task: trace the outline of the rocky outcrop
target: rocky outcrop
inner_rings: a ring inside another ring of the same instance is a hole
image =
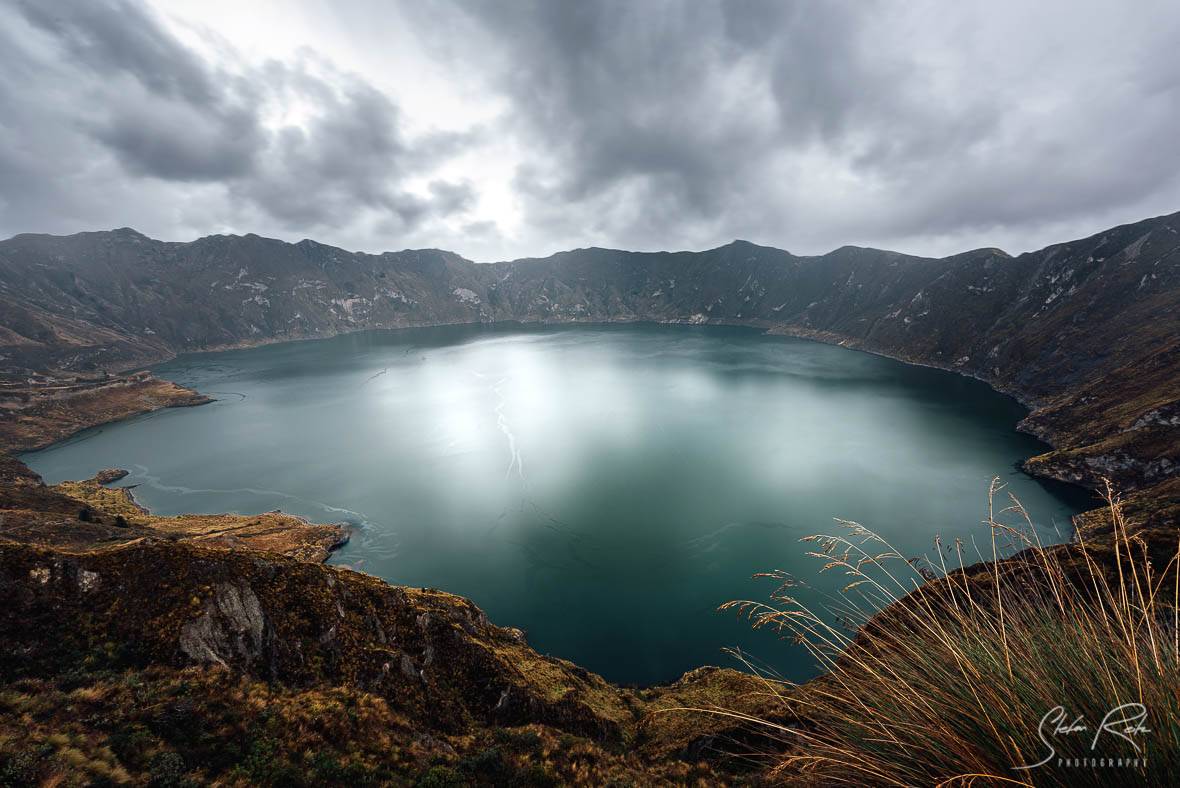
[[[267,632],[266,620],[257,597],[248,585],[222,582],[216,585],[205,602],[200,616],[183,625],[179,633],[178,648],[188,658],[197,663],[213,663],[226,667],[232,664],[250,667],[262,660]]]
[[[107,485],[124,478],[130,473],[127,470],[118,468],[106,468],[98,471],[93,478],[94,483],[101,485]]]
[[[216,552],[192,543],[144,540],[95,552],[65,553],[32,545],[0,544],[0,585],[10,602],[0,614],[0,630],[19,661],[4,665],[9,677],[67,670],[95,637],[123,644],[134,653],[121,655],[135,664],[212,665],[292,686],[347,683],[381,695],[425,727],[450,732],[471,724],[517,725],[538,722],[597,739],[622,741],[640,720],[647,705],[667,694],[659,689],[642,694],[620,688],[568,662],[536,654],[515,632],[494,626],[472,602],[443,592],[390,586],[380,580],[345,569],[243,550]],[[681,692],[721,679],[751,692],[758,682],[729,671],[707,671],[674,685]]]

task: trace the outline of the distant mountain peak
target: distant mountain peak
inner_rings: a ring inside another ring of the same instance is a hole
[[[735,239],[717,249],[722,250],[729,250],[740,253],[747,252],[752,252],[758,250],[769,250],[782,253],[791,254],[785,250],[778,247],[773,247],[755,243],[744,239]]]

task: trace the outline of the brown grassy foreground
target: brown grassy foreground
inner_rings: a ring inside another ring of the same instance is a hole
[[[842,521],[845,533],[810,537],[824,570],[848,575],[841,596],[825,609],[816,611],[797,598],[797,581],[778,572],[766,575],[780,582],[770,604],[740,600],[724,606],[748,616],[756,626],[777,629],[807,646],[827,675],[800,687],[767,683],[780,693],[796,724],[764,723],[792,748],[774,770],[780,778],[821,784],[888,785],[1006,784],[1051,785],[1171,784],[1180,770],[1180,629],[1177,625],[1180,547],[1170,548],[1164,561],[1125,521],[1120,501],[1107,487],[1107,509],[1115,539],[1097,555],[1085,541],[1047,548],[1038,543],[1019,502],[989,516],[991,560],[1012,546],[1025,548],[1011,559],[967,567],[962,544],[940,545],[934,561],[906,560],[881,538],[859,524]]]

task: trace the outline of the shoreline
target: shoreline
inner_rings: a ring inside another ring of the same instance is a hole
[[[400,326],[372,326],[305,336],[251,340],[178,353],[172,352],[149,366],[136,366],[119,371],[123,376],[146,375],[152,380],[161,381],[189,394],[198,401],[167,403],[108,419],[95,420],[37,445],[16,448],[4,443],[0,434],[0,450],[16,455],[51,448],[85,430],[170,407],[188,407],[214,402],[215,398],[163,378],[156,378],[151,368],[186,356],[222,353],[292,343],[330,340],[335,338],[372,332],[410,331],[419,329],[470,326],[503,326],[540,327],[575,325],[590,326],[643,325],[681,325],[749,328],[770,336],[785,336],[866,353],[905,364],[948,372],[983,383],[996,392],[1013,399],[1029,412],[1013,426],[1015,431],[1034,437],[1049,447],[1049,451],[1022,459],[1020,469],[1033,478],[1050,480],[1090,492],[1096,491],[1098,486],[1052,474],[1053,468],[1040,469],[1029,466],[1029,462],[1064,449],[1047,430],[1036,430],[1028,423],[1030,418],[1053,401],[1029,394],[1018,387],[987,378],[958,366],[913,358],[869,347],[853,337],[784,323],[773,323],[762,320],[720,320],[701,323],[688,319],[658,320],[638,318],[605,321],[573,319],[531,321],[513,320],[434,322]]]

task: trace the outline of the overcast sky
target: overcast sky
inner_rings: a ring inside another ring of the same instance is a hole
[[[308,237],[352,249],[448,248],[478,261],[533,256],[590,245],[646,250],[708,248],[741,238],[804,253],[821,253],[847,243],[942,255],[985,245],[1020,252],[1180,208],[1180,5],[1172,0],[1098,3],[1081,0],[913,2],[713,2],[706,0],[372,2],[336,0],[0,0],[0,236],[132,226],[155,237],[181,241],[217,232],[251,232],[293,240]]]

